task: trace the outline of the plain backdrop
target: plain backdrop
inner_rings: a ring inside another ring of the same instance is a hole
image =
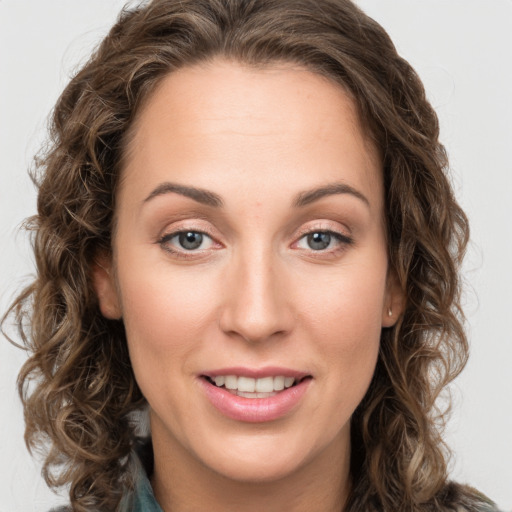
[[[464,270],[466,284],[465,303],[471,347],[471,358],[466,370],[453,386],[454,408],[447,435],[454,452],[451,468],[453,478],[473,485],[497,501],[503,510],[512,510],[512,336],[510,326],[512,315],[512,41],[512,0],[357,0],[359,5],[386,28],[401,54],[410,61],[424,81],[430,99],[440,116],[441,137],[449,152],[457,197],[468,213],[472,229],[472,240]],[[69,77],[111,26],[125,0],[0,0],[0,286],[0,310],[4,311],[17,289],[28,280],[34,268],[26,235],[18,230],[22,220],[35,212],[35,190],[27,175],[34,154],[44,139],[47,116]],[[16,375],[26,355],[1,337],[0,342],[0,512],[41,512],[64,500],[47,490],[40,476],[40,464],[29,457],[24,444],[22,411],[15,390]]]

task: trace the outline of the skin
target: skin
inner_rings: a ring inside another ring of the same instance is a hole
[[[254,511],[340,511],[349,491],[350,418],[369,386],[377,359],[381,329],[393,325],[402,308],[402,296],[388,267],[381,165],[377,153],[365,136],[351,99],[340,87],[311,72],[285,64],[258,70],[218,59],[211,63],[184,68],[166,77],[139,113],[126,156],[117,202],[117,229],[113,243],[114,260],[104,256],[94,270],[94,282],[104,316],[123,319],[135,377],[149,404],[155,463],[152,485],[163,511],[228,510]],[[248,367],[283,366],[308,373],[313,377],[299,405],[278,420],[255,424],[226,418],[210,404],[197,380],[207,370],[232,366]],[[203,189],[218,195],[224,206],[208,206],[161,185],[166,183]],[[182,230],[207,233],[199,249],[186,251],[173,234]],[[300,207],[293,204],[302,193],[337,183],[337,193],[325,194]],[[334,232],[326,249],[311,248],[306,233]]]

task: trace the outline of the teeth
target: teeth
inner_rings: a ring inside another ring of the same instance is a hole
[[[255,391],[258,392],[262,392],[266,393],[273,392],[274,390],[274,378],[272,377],[268,377],[264,378],[261,378],[256,380],[255,385]]]
[[[252,378],[244,377],[239,377],[238,380],[238,391],[247,392],[251,392],[251,393],[255,391],[256,384],[256,380]]]
[[[228,389],[238,389],[238,379],[236,376],[230,375],[225,377],[225,387]]]
[[[285,385],[285,377],[281,376],[276,376],[278,377],[274,377],[273,382],[273,386],[275,391],[280,391],[284,389]]]
[[[226,389],[236,391],[239,396],[243,396],[247,393],[252,397],[263,398],[267,396],[272,396],[277,391],[281,391],[292,386],[295,382],[295,377],[271,376],[256,379],[242,376],[238,377],[234,375],[227,375],[225,376],[217,376],[213,379],[217,387],[225,386]],[[263,396],[255,396],[260,394]]]

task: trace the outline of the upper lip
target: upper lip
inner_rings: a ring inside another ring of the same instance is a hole
[[[231,375],[247,377],[258,379],[259,378],[280,376],[289,377],[294,377],[297,381],[312,374],[305,372],[289,368],[272,366],[268,366],[260,368],[236,367],[231,367],[209,370],[200,374],[203,376],[213,378],[217,376],[222,376]]]

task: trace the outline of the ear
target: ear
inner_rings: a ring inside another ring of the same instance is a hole
[[[404,291],[400,285],[396,272],[392,269],[389,268],[386,285],[386,291],[382,314],[382,327],[390,327],[394,326],[400,316],[403,312],[405,305],[405,295]]]
[[[96,258],[92,268],[92,272],[93,286],[97,296],[101,312],[105,318],[118,320],[122,317],[122,313],[113,271],[112,256],[103,254]]]

